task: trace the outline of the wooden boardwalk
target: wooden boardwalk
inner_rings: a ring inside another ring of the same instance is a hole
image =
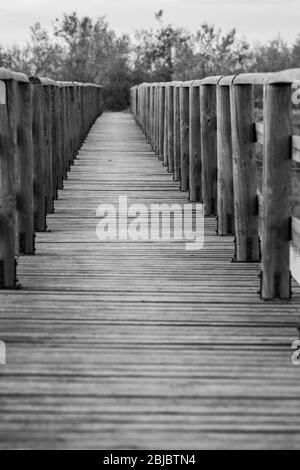
[[[0,292],[0,339],[7,343],[7,366],[0,366],[0,448],[30,448],[163,449],[300,448],[300,366],[291,365],[291,344],[296,339],[299,320],[300,292],[296,286],[292,302],[261,302],[257,295],[259,266],[255,264],[232,263],[233,237],[216,237],[214,219],[207,219],[204,250],[191,252],[184,250],[184,242],[99,242],[96,237],[96,209],[99,203],[118,203],[118,195],[128,195],[129,202],[141,202],[148,205],[152,202],[186,202],[187,194],[178,190],[178,186],[153,154],[130,113],[106,113],[95,123],[55,204],[55,213],[47,217],[49,232],[37,234],[37,255],[18,258],[18,277],[23,289]]]

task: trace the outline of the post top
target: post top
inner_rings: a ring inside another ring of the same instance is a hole
[[[56,84],[57,83],[53,80],[48,78],[43,77],[33,76],[34,77],[29,77],[30,82],[34,84],[40,84],[45,86],[50,85],[55,86]]]
[[[0,71],[0,80],[14,80],[19,82],[28,83],[29,81],[28,77],[24,74],[19,72],[15,72],[10,70],[6,68],[2,68],[1,66]]]
[[[289,83],[291,84],[300,80],[300,68],[295,68],[293,69],[289,69],[282,71],[269,74],[267,81],[268,84],[285,83]]]

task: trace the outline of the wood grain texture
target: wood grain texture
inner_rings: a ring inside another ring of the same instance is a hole
[[[148,206],[151,202],[186,203],[186,195],[178,190],[178,185],[157,159],[129,113],[105,113],[96,122],[81,149],[55,205],[55,212],[47,217],[47,224],[51,232],[37,233],[36,256],[19,257],[18,277],[23,286],[22,290],[0,292],[0,339],[7,343],[7,365],[0,368],[0,448],[5,449],[140,449],[190,449],[298,449],[300,440],[300,393],[299,368],[291,364],[291,343],[297,336],[296,327],[299,321],[300,292],[298,286],[293,285],[294,297],[290,302],[262,302],[257,295],[259,264],[231,263],[234,248],[233,237],[217,237],[215,220],[207,217],[205,244],[203,250],[191,252],[184,250],[184,242],[176,241],[152,242],[98,241],[96,235],[96,209],[99,203],[117,203],[119,195],[127,195],[129,202],[142,202]]]
[[[290,85],[275,85],[266,85],[264,90],[265,96],[264,121],[264,148],[263,187],[263,222],[262,227],[263,231],[262,240],[262,298],[269,299],[278,297],[288,299],[290,295],[290,267],[289,263],[290,233],[291,166],[292,110],[290,96]]]
[[[217,200],[218,232],[219,235],[226,235],[234,233],[234,214],[233,191],[233,172],[232,151],[231,128],[230,103],[230,92],[229,87],[221,86],[217,88],[216,96],[217,94],[217,166],[218,170],[217,191],[218,196]]]
[[[191,202],[202,201],[202,179],[201,156],[201,144],[200,121],[200,91],[199,87],[190,86],[189,91],[189,199]]]
[[[235,257],[238,262],[251,261],[259,261],[259,256],[258,222],[257,211],[257,187],[255,175],[254,156],[254,152],[255,130],[253,118],[253,90],[252,85],[233,85],[230,89],[231,115],[232,148],[233,162],[233,176],[234,198],[236,249]]]
[[[189,190],[189,88],[182,86],[179,88],[180,98],[180,156],[181,178],[181,188],[184,192]]]
[[[216,215],[217,207],[217,130],[216,107],[216,87],[212,85],[204,85],[200,87],[200,112],[201,134],[201,148],[202,170],[202,183],[203,201],[205,209],[205,214],[208,216]]]

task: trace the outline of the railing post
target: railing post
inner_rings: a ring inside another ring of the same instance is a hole
[[[190,202],[202,201],[201,158],[201,146],[200,123],[200,92],[199,85],[194,87],[192,82],[189,88],[189,164],[189,198]]]
[[[157,154],[158,150],[158,141],[157,137],[158,133],[158,86],[156,82],[154,85],[154,111],[153,130],[153,149],[156,154]]]
[[[53,187],[53,159],[52,126],[52,92],[51,88],[53,88],[48,84],[43,85],[43,93],[44,97],[43,104],[43,117],[44,129],[43,133],[44,151],[45,173],[45,184],[46,200],[45,204],[47,213],[52,213],[54,210]]]
[[[222,85],[222,79],[217,88],[217,141],[218,191],[217,189],[218,199],[217,210],[218,224],[217,229],[218,235],[228,235],[234,233],[234,216],[233,193],[233,174],[232,151],[231,128],[230,101],[230,89],[228,85]]]
[[[152,83],[150,83],[149,86],[150,92],[149,90],[150,96],[150,102],[149,111],[150,115],[149,122],[149,136],[150,134],[149,140],[152,150],[154,147],[154,139],[153,141],[154,129],[154,87]]]
[[[44,96],[43,85],[37,84],[32,86],[32,110],[33,112],[32,127],[34,155],[33,176],[33,186],[34,208],[34,227],[36,231],[46,231],[46,184],[45,161],[44,136]]]
[[[164,84],[160,83],[159,86],[159,116],[158,120],[159,124],[159,140],[158,155],[158,159],[163,161],[164,145],[164,128],[165,106],[165,88]]]
[[[266,299],[289,299],[291,294],[290,283],[290,268],[289,261],[290,239],[289,227],[290,217],[291,153],[292,118],[291,95],[291,83],[275,83],[265,85],[264,90],[264,150],[263,173],[263,218],[262,249],[261,298]]]
[[[66,105],[66,100],[67,90],[64,83],[60,82],[59,86],[60,96],[60,111],[61,133],[61,146],[62,168],[62,178],[63,180],[67,178],[68,166],[68,158],[67,135],[67,119],[66,112],[67,114]]]
[[[149,83],[147,83],[145,92],[146,94],[146,135],[147,141],[149,144],[150,140],[150,88]]]
[[[205,215],[209,216],[216,215],[217,189],[217,138],[216,115],[216,86],[212,84],[204,84],[200,86],[200,111],[201,133],[201,147],[202,169],[202,186]]]
[[[174,169],[174,86],[171,82],[167,88],[167,93],[168,111],[167,115],[168,123],[167,146],[168,144],[168,172],[173,173]]]
[[[180,83],[178,82],[174,87],[174,181],[181,181],[180,148],[180,92]]]
[[[180,150],[181,172],[181,191],[188,191],[189,187],[189,87],[184,81],[180,88]]]
[[[259,256],[258,221],[257,208],[257,192],[255,170],[253,156],[254,132],[253,107],[253,85],[239,84],[235,85],[234,81],[230,88],[231,112],[232,145],[233,161],[233,174],[235,221],[235,260],[239,262],[244,262],[259,261]]]
[[[169,83],[166,83],[165,86],[164,91],[165,89],[164,96],[165,100],[164,109],[164,138],[163,157],[163,165],[166,166],[168,165],[168,97]]]
[[[34,254],[34,240],[33,195],[33,150],[32,127],[32,107],[31,84],[27,83],[18,82],[18,90],[19,104],[17,142],[18,144],[18,159],[19,175],[18,179],[19,183],[17,187],[17,218],[19,238],[19,254]]]
[[[0,80],[0,119],[1,123],[0,130],[0,288],[14,288],[16,285],[16,264],[15,259],[16,237],[16,173],[17,153],[16,140],[17,118],[17,83],[13,80]]]

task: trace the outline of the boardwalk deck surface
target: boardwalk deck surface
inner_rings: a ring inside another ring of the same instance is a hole
[[[22,290],[0,292],[0,339],[7,343],[7,366],[0,366],[0,448],[103,448],[110,449],[163,448],[167,449],[294,448],[300,448],[300,366],[291,365],[291,344],[297,338],[300,298],[297,286],[291,302],[261,302],[257,296],[259,265],[232,263],[233,237],[216,237],[214,220],[206,219],[205,249],[193,252],[184,250],[184,242],[167,242],[97,241],[95,208],[101,203],[118,203],[118,195],[128,195],[129,202],[186,202],[187,197],[153,154],[129,113],[106,113],[95,123],[55,204],[55,213],[48,217],[49,232],[37,234],[37,255],[19,258],[18,275]]]

